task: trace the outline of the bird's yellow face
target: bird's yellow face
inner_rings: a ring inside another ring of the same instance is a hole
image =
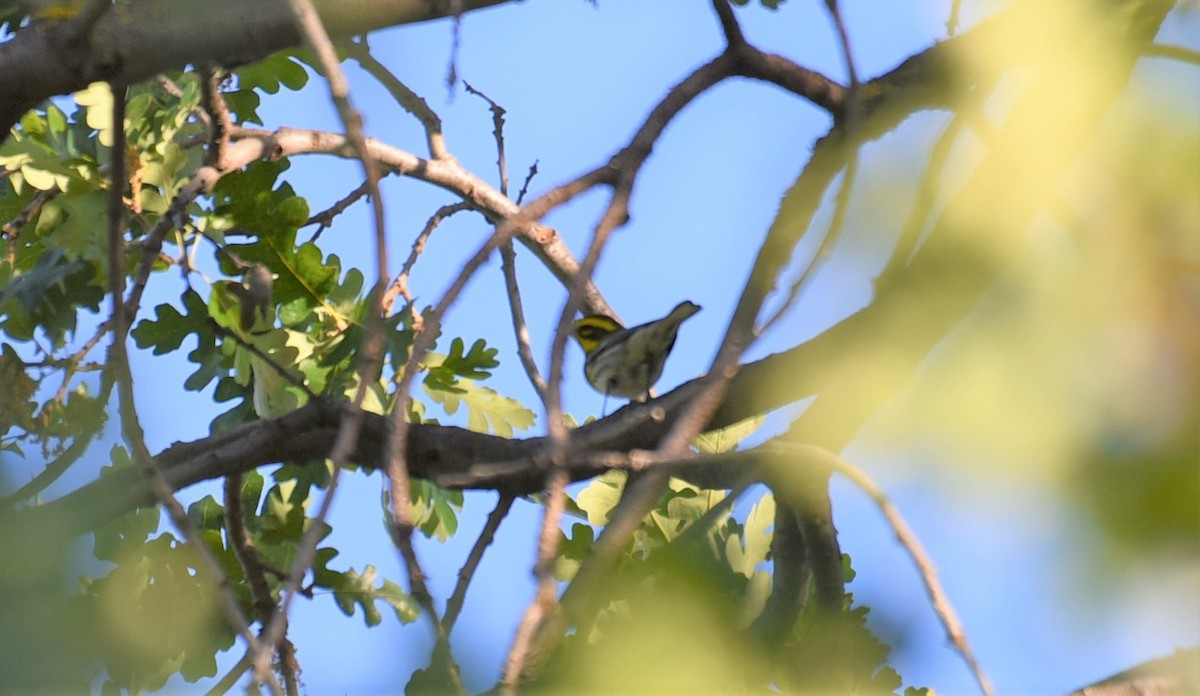
[[[572,334],[581,346],[585,353],[590,353],[608,336],[623,328],[615,319],[602,315],[591,315],[578,320],[572,325]]]

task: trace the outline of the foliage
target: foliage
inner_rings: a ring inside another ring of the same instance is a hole
[[[181,382],[188,391],[210,390],[217,402],[233,402],[211,425],[215,433],[261,417],[281,415],[304,404],[308,394],[277,373],[255,349],[320,395],[352,396],[358,382],[354,357],[361,348],[367,299],[360,270],[343,271],[337,255],[325,255],[314,243],[296,243],[296,231],[310,217],[306,202],[282,179],[288,163],[263,161],[220,178],[209,203],[191,204],[187,228],[165,243],[178,245],[172,256],[192,256],[206,246],[227,279],[213,282],[207,300],[190,282],[177,301],[159,304],[130,331],[136,346],[156,356],[184,350],[196,369]],[[106,291],[107,251],[93,221],[103,218],[108,183],[103,172],[111,142],[111,95],[103,84],[79,94],[71,114],[54,105],[27,115],[18,131],[0,148],[0,162],[12,173],[5,180],[4,212],[14,218],[40,193],[54,194],[15,240],[16,262],[0,265],[0,328],[7,339],[0,357],[6,385],[1,416],[8,450],[20,454],[22,442],[40,444],[48,456],[62,453],[62,443],[87,442],[103,423],[103,405],[90,394],[95,382],[77,373],[86,350],[64,361],[63,389],[49,397],[40,377],[27,368],[31,345],[59,353],[95,326],[81,320],[80,310],[98,312]],[[159,508],[148,506],[115,519],[94,533],[93,556],[108,568],[99,578],[83,580],[76,605],[95,631],[89,644],[108,674],[104,689],[156,690],[175,673],[189,681],[216,676],[216,654],[232,647],[234,635],[217,610],[215,585],[186,543],[159,528]],[[149,84],[129,91],[129,160],[140,174],[139,201],[130,222],[131,244],[141,242],[198,165],[199,149],[180,145],[203,131],[194,117],[198,102],[196,75],[169,75],[181,93],[176,98]],[[269,488],[259,472],[246,473],[242,486],[243,525],[262,563],[273,600],[278,601],[300,540],[314,522],[309,509],[315,490],[328,486],[329,467],[316,462],[286,464],[274,470]],[[467,349],[462,338],[453,338],[448,354],[431,353],[425,364],[425,393],[451,417],[464,408],[468,427],[509,436],[534,424],[533,412],[477,383],[498,365],[496,351],[479,338]],[[329,596],[348,617],[360,610],[368,627],[384,620],[376,605],[382,602],[402,622],[414,622],[420,611],[404,589],[369,565],[361,569],[332,567],[338,549],[320,546],[304,593]],[[191,504],[186,512],[233,587],[243,614],[254,617],[254,601],[225,529],[225,506],[210,494]],[[254,120],[255,90],[302,89],[308,75],[283,55],[247,68],[238,88],[225,94],[238,120]],[[240,268],[257,262],[272,272],[275,327],[254,333],[243,332],[238,323]],[[412,492],[419,530],[442,541],[455,533],[463,494],[418,481]],[[393,366],[406,359],[412,338],[410,311],[392,318],[388,352]],[[367,407],[384,413],[386,377],[373,391]],[[109,470],[133,466],[125,449],[114,447]]]
[[[230,613],[263,630],[281,605],[289,576],[312,540],[297,592],[367,626],[437,620],[395,509],[411,515],[412,529],[441,544],[461,533],[464,492],[415,478],[399,504],[389,479],[381,498],[380,555],[396,551],[408,562],[408,582],[382,576],[378,565],[340,563],[332,526],[317,512],[339,477],[372,477],[383,460],[363,455],[338,469],[324,456],[272,458],[273,465],[235,470],[239,461],[207,479],[228,476],[226,496],[198,492],[176,520],[163,503],[186,474],[170,467],[178,446],[149,452],[128,378],[128,363],[184,355],[178,377],[152,386],[166,393],[192,392],[224,410],[207,424],[206,443],[271,428],[315,402],[346,404],[430,430],[486,436],[471,441],[480,447],[529,438],[542,423],[496,376],[519,363],[499,339],[433,329],[443,319],[396,280],[388,300],[319,234],[338,213],[314,213],[287,157],[272,153],[231,171],[218,155],[237,142],[209,142],[211,125],[228,108],[229,126],[249,142],[261,106],[284,91],[312,93],[317,59],[299,48],[245,63],[235,50],[229,63],[241,65],[206,95],[206,67],[128,86],[124,123],[114,123],[114,90],[102,81],[25,113],[0,146],[0,457],[35,458],[47,466],[27,483],[2,479],[0,691],[100,688],[103,693],[142,692],[219,678],[218,658],[244,648]],[[1058,54],[1024,36],[1030,23],[1016,22],[1018,39],[997,28],[985,51],[963,50],[953,70],[968,88],[933,70],[873,83],[828,109],[833,129],[784,195],[745,295],[786,288],[786,266],[828,192],[810,181],[842,185],[826,240],[836,243],[863,146],[899,126],[904,111],[936,108],[956,111],[952,136],[965,122],[1003,113],[999,124],[972,123],[986,152],[965,144],[947,194],[936,153],[901,240],[865,239],[890,255],[868,308],[809,343],[813,363],[787,363],[786,353],[744,366],[729,417],[664,465],[778,454],[768,446],[780,439],[840,451],[874,413],[878,432],[898,449],[919,437],[962,459],[1041,465],[1037,476],[1071,481],[1069,503],[1083,507],[1128,554],[1194,556],[1199,415],[1193,303],[1197,209],[1180,194],[1200,189],[1195,127],[1170,123],[1172,114],[1104,107],[1125,87],[1122,51],[1063,41]],[[893,647],[871,631],[868,608],[844,587],[855,575],[849,555],[831,548],[842,562],[833,601],[821,594],[819,567],[793,587],[782,581],[785,516],[801,512],[793,482],[764,478],[743,490],[740,480],[709,489],[675,476],[620,542],[613,562],[551,655],[532,655],[530,691],[899,693],[905,682],[889,662]],[[548,588],[569,587],[586,574],[637,473],[646,444],[568,452],[604,469],[564,500],[567,519],[541,542],[551,552],[535,571]],[[487,209],[475,180],[448,182],[428,173],[459,166],[450,155],[388,171],[430,180],[501,226],[514,209]],[[439,638],[428,667],[410,675],[409,694],[459,689],[449,643]],[[0,9],[0,30],[38,33],[76,17],[79,7]],[[892,181],[885,192],[867,185],[863,227],[893,228]],[[90,550],[76,548],[77,497],[102,508],[105,523],[87,528]],[[621,151],[604,170],[618,186],[634,181],[628,162],[651,151],[645,142]],[[1088,36],[1090,16],[1083,5],[1037,11],[1047,24],[1064,19]],[[796,612],[772,635],[762,619],[790,592]],[[776,300],[786,307],[804,290],[825,246]],[[107,217],[111,201],[125,207],[119,247],[109,248]],[[787,415],[787,433],[774,439],[780,408],[819,394],[808,412]],[[540,482],[563,451],[540,450],[526,474]],[[782,0],[732,0],[740,12],[789,9]],[[670,102],[692,82],[683,83],[652,112],[650,124],[685,106]],[[744,349],[764,328],[752,316],[730,351]],[[108,345],[129,317],[130,359]],[[529,497],[555,524],[552,492]],[[210,167],[216,183],[194,198],[199,173]],[[1056,227],[1025,247],[1023,234],[1051,223]],[[840,84],[801,95],[819,105]],[[410,112],[423,113],[419,96],[396,96]],[[130,501],[130,480],[157,493]],[[504,496],[530,491],[511,483],[491,485]],[[401,396],[396,387],[408,375],[420,386]],[[554,269],[554,253],[538,248],[538,259]]]

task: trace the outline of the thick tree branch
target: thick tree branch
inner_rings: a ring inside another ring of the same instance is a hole
[[[257,61],[277,51],[300,46],[301,40],[286,1],[244,2],[240,0],[174,0],[169,3],[123,3],[119,11],[106,12],[96,20],[88,36],[77,37],[75,23],[57,24],[36,22],[24,28],[12,40],[0,44],[0,131],[4,137],[25,112],[49,97],[77,91],[98,80],[132,85],[161,73],[207,63],[231,67]],[[425,0],[320,0],[314,3],[331,36],[341,38],[385,27],[440,18],[456,12],[447,12],[444,4]],[[500,4],[508,0],[465,0],[455,4],[460,13]]]

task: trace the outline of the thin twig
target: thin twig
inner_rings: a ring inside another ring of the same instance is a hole
[[[732,47],[716,59],[698,69],[673,88],[655,107],[627,146],[612,159],[610,166],[616,173],[612,196],[596,227],[586,255],[568,288],[568,297],[561,312],[552,343],[546,406],[551,464],[556,466],[565,459],[567,435],[562,416],[560,388],[568,325],[576,313],[582,284],[589,281],[611,232],[628,219],[628,202],[639,171],[665,127],[684,106],[734,72],[737,62]],[[576,575],[581,585],[596,574],[603,574],[615,559],[616,551],[635,530],[666,486],[666,475],[653,470],[629,482],[607,526],[593,545],[592,553]],[[515,641],[501,686],[511,692],[521,680],[525,662],[533,655],[540,661],[562,640],[560,626],[554,625],[541,632],[539,643]],[[730,41],[740,41],[740,31],[725,0],[713,0]],[[683,454],[694,433],[685,440],[667,438],[658,451],[668,456]],[[543,604],[541,588],[526,617],[535,613],[535,605]],[[550,612],[541,610],[539,620]],[[533,637],[535,627],[528,631]]]
[[[447,88],[452,96],[458,73],[457,67],[458,57],[461,40],[462,19],[464,8],[461,0],[445,0],[453,14],[451,50],[448,62],[447,73]]]
[[[125,307],[130,317],[135,316],[150,275],[162,249],[162,243],[168,233],[183,225],[187,219],[186,211],[199,195],[210,193],[213,187],[222,174],[216,168],[209,166],[201,166],[192,176],[188,183],[176,195],[167,211],[151,228],[141,241],[141,253],[132,286],[125,300]]]
[[[538,257],[561,283],[567,284],[578,270],[578,263],[557,231],[538,222],[536,218],[520,215],[521,209],[494,187],[465,169],[453,157],[442,160],[425,160],[413,154],[374,140],[368,140],[371,155],[387,170],[433,184],[451,191],[469,202],[495,225],[510,220],[520,221],[515,230],[505,233],[516,236]],[[345,137],[330,132],[292,128],[281,128],[273,132],[238,127],[234,129],[235,139],[243,148],[238,151],[238,161],[245,163],[261,157],[284,158],[307,154],[325,154],[347,158],[353,154]],[[612,309],[593,284],[588,284],[585,300],[589,312],[612,314]],[[607,179],[612,175],[597,168],[577,180],[553,190],[553,195],[571,197],[579,194],[570,192],[580,187],[580,180]]]
[[[357,41],[351,41],[346,47],[347,55],[357,61],[362,68],[384,86],[401,107],[417,118],[424,128],[430,157],[437,159],[444,159],[448,156],[441,119],[422,97],[417,94],[400,80],[372,55],[365,35]]]
[[[315,399],[320,396],[310,388],[303,378],[294,374],[269,355],[255,345],[236,333],[219,324],[210,318],[208,321],[209,325],[216,333],[233,341],[262,361],[275,372],[286,381],[304,392],[309,399]]]
[[[966,125],[967,120],[961,113],[956,115],[932,146],[927,165],[916,190],[913,203],[900,234],[887,263],[876,279],[876,287],[887,285],[907,265],[920,241],[939,191],[939,182],[953,146]]]
[[[793,250],[799,230],[805,229],[825,188],[841,166],[841,147],[841,139],[826,137],[814,149],[813,156],[795,187],[805,192],[790,204],[802,203],[800,224],[793,218],[788,231],[772,230],[760,253],[708,377],[703,380],[696,397],[685,408],[655,451],[666,457],[685,456],[688,445],[708,422],[737,371],[741,355],[753,339],[755,320],[769,289]],[[653,111],[633,143],[614,158],[614,163],[629,166],[623,159],[631,157],[633,172],[647,154],[669,119],[696,96],[732,74],[743,74],[766,78],[768,57],[744,42],[726,0],[712,0],[730,44],[723,54],[681,82]],[[595,575],[603,576],[624,543],[656,501],[666,484],[666,476],[653,470],[628,486],[610,521],[564,595],[563,602],[578,587],[594,581]],[[819,88],[780,81],[788,89],[802,89],[802,95],[815,100],[824,99],[833,113],[838,113],[843,93],[834,91],[834,83],[821,78]],[[551,651],[561,639],[561,630],[543,630],[544,639],[533,650],[540,655]],[[552,351],[549,395],[556,398],[556,380],[561,373],[561,356]],[[618,210],[618,200],[627,190],[622,179],[606,215]],[[563,341],[564,322],[560,322],[556,341]],[[589,258],[584,260],[580,274],[586,278]],[[633,173],[621,172],[631,186]],[[814,77],[807,72],[802,82]]]
[[[243,570],[244,577],[251,591],[252,602],[260,622],[263,626],[267,625],[276,608],[262,565],[245,525],[245,514],[242,498],[244,475],[240,473],[226,477],[223,488],[225,526],[229,545]]]
[[[425,225],[412,244],[409,256],[404,263],[401,270],[384,295],[382,306],[385,314],[389,313],[396,296],[401,294],[410,304],[414,300],[408,285],[408,280],[412,270],[434,230],[447,218],[462,211],[474,209],[472,205],[464,200],[457,203],[442,206],[428,219]]]
[[[155,83],[165,92],[169,95],[177,99],[182,99],[184,95],[183,91],[175,81],[161,73],[155,76]],[[200,111],[198,115],[207,123],[209,116]]]
[[[13,493],[2,500],[1,507],[14,507],[26,500],[39,494],[61,477],[67,470],[87,452],[95,437],[102,429],[103,421],[97,421],[95,426],[78,435],[69,447],[54,460],[46,465],[44,469]],[[110,378],[105,380],[107,388],[102,390],[98,399],[102,404],[108,400],[113,384]]]
[[[537,560],[534,570],[537,586],[534,600],[527,607],[520,622],[511,648],[507,657],[500,691],[508,696],[515,693],[536,634],[544,619],[557,610],[557,585],[553,571],[553,565],[558,552],[560,526],[566,500],[565,487],[569,478],[562,463],[554,463],[550,471],[546,488],[547,497],[543,519],[540,529]]]
[[[0,507],[12,507],[42,492],[63,475],[89,448],[93,440],[102,431],[103,419],[98,419],[92,427],[77,434],[71,445],[53,461],[48,463],[43,470],[12,494],[0,500]],[[46,359],[44,366],[65,368],[67,372],[57,398],[61,399],[63,391],[67,386],[70,375],[82,370],[79,364],[90,352],[111,331],[111,321],[105,320],[97,328],[94,334],[79,350],[63,359]],[[96,404],[106,405],[111,395],[114,384],[111,371],[102,370],[101,384],[96,397]],[[40,366],[31,364],[27,367]]]
[[[771,329],[790,309],[820,268],[824,266],[841,236],[844,226],[851,196],[858,169],[858,157],[856,151],[851,156],[842,177],[832,216],[817,251],[806,267],[791,285],[784,300],[774,314],[757,329],[756,334],[761,336]]]
[[[245,525],[245,513],[242,497],[244,477],[241,473],[226,477],[223,488],[224,516],[228,544],[243,572],[243,576],[251,591],[252,602],[262,631],[266,630],[277,607],[266,579],[266,571]],[[281,641],[277,653],[277,665],[284,682],[285,691],[290,695],[298,692],[297,669],[294,659],[294,650],[286,636]]]
[[[394,409],[390,421],[391,427],[386,444],[384,457],[393,485],[393,516],[396,521],[396,535],[402,543],[410,539],[413,530],[408,492],[406,449],[409,427],[405,402],[413,381],[440,327],[442,318],[448,309],[457,299],[469,279],[482,265],[496,247],[512,237],[519,229],[602,182],[610,181],[611,173],[608,169],[598,169],[585,176],[543,194],[516,215],[505,220],[465,264],[440,301],[426,317],[424,330],[417,334],[411,349],[409,359],[401,373],[395,397],[397,405]],[[414,597],[421,601],[420,591],[425,589],[422,575],[414,572],[411,576]],[[406,558],[410,569],[416,566]],[[410,544],[406,555],[412,555]]]
[[[529,185],[538,172],[538,161],[536,160],[531,166],[515,201],[518,206],[521,205],[524,199],[527,194]]]
[[[548,455],[550,470],[547,475],[547,496],[538,547],[538,560],[535,570],[538,588],[520,623],[507,659],[501,686],[503,693],[513,694],[521,681],[525,666],[534,646],[534,639],[544,619],[557,612],[557,588],[552,571],[552,562],[558,551],[559,527],[565,504],[565,486],[569,479],[565,470],[566,454],[569,446],[568,433],[561,405],[561,390],[562,370],[568,324],[576,312],[583,283],[589,281],[610,234],[627,219],[628,196],[634,180],[631,174],[617,179],[614,193],[594,232],[578,275],[568,287],[568,298],[564,304],[552,343],[550,377],[543,399],[549,435]]]
[[[533,570],[537,585],[534,601],[528,606],[518,627],[506,664],[503,683],[504,693],[513,693],[535,633],[545,616],[553,611],[556,601],[556,586],[553,574],[553,564],[558,552],[559,528],[565,505],[565,488],[569,478],[564,468],[566,445],[565,429],[551,425],[550,429],[552,442],[551,467],[546,483],[547,500],[540,529],[537,560]],[[499,246],[502,259],[502,268],[519,355],[525,371],[547,411],[549,422],[561,421],[549,404],[549,387],[541,376],[532,354],[516,273],[515,252],[511,239],[505,239]],[[497,163],[501,194],[508,196],[508,178],[503,131],[505,110],[487,95],[464,82],[467,93],[482,97],[488,104],[493,116],[493,133],[497,148]]]
[[[497,246],[510,239],[522,226],[539,219],[555,207],[563,204],[609,178],[611,172],[601,169],[542,195],[516,215],[505,220],[465,264],[454,281],[425,320],[425,327],[415,338],[406,364],[397,385],[396,404],[390,420],[391,428],[385,448],[385,460],[392,486],[393,516],[396,526],[395,533],[410,574],[410,582],[414,598],[430,605],[428,611],[433,617],[432,605],[411,544],[413,528],[405,448],[409,427],[405,402],[413,381],[440,328],[442,317],[459,296],[469,279],[482,265]]]
[[[516,274],[516,254],[513,244],[510,239],[499,247],[502,263],[502,272],[509,301],[510,314],[516,342],[518,357],[530,382],[540,399],[544,402],[547,389],[547,383],[538,368],[532,352],[531,342]]]
[[[531,343],[516,273],[516,255],[512,240],[506,240],[499,248],[502,261],[502,269],[519,359],[540,400],[544,403],[547,385],[538,368],[532,352]],[[488,96],[464,81],[465,90],[470,94],[478,96],[488,103],[493,116],[493,134],[497,148],[497,163],[501,193],[507,197],[509,183],[503,133],[505,110]],[[519,206],[536,171],[536,163],[528,173],[517,201]]]
[[[852,92],[858,87],[859,81],[848,33],[839,8],[838,0],[825,0],[825,6],[830,14],[836,28]]]
[[[14,219],[5,223],[0,231],[0,236],[7,240],[5,256],[9,266],[15,265],[15,258],[17,246],[17,242],[21,229],[36,217],[46,203],[53,199],[60,191],[57,186],[52,186],[50,189],[39,191]]]
[[[824,265],[841,236],[858,168],[858,152],[853,150],[842,177],[832,217],[816,253],[791,286],[779,308],[757,331],[758,336],[765,333],[785,315],[814,276],[817,270]],[[855,96],[860,83],[848,34],[837,0],[825,0],[825,5],[835,26],[850,84],[844,104],[843,118],[845,131],[851,131],[856,127],[858,118]]]
[[[500,180],[500,190],[503,195],[508,196],[508,178],[505,148],[503,133],[504,119],[506,110],[484,93],[476,89],[464,80],[464,86],[468,94],[478,96],[487,102],[493,117],[493,133],[497,146],[498,159],[497,164]]]
[[[199,71],[201,103],[202,110],[206,114],[209,127],[209,140],[204,163],[222,172],[226,169],[226,152],[232,127],[231,114],[220,90],[221,79],[215,66],[207,64]]]
[[[945,26],[948,37],[953,37],[957,32],[959,24],[959,18],[962,2],[961,0],[951,0],[951,5],[949,14]]]
[[[314,224],[319,224],[318,229],[309,240],[310,243],[316,241],[327,227],[332,225],[334,219],[361,198],[369,193],[369,183],[364,181],[363,183],[344,197],[325,210],[313,215],[300,226],[305,227]]]
[[[1200,65],[1200,51],[1193,49],[1181,46],[1161,44],[1152,44],[1146,48],[1143,55],[1154,57],[1159,57],[1171,59],[1193,64]]]
[[[442,620],[447,637],[451,633],[462,609],[470,583],[486,549],[493,542],[495,534],[500,524],[507,515],[515,499],[513,495],[501,492],[494,510],[489,515],[458,576],[458,581],[447,603]]]

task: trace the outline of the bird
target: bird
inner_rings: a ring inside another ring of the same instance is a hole
[[[601,314],[588,315],[574,322],[572,333],[586,355],[584,370],[586,379],[593,388],[607,397],[613,396],[642,401],[648,397],[650,389],[661,376],[666,359],[675,344],[680,325],[700,310],[701,306],[689,301],[682,301],[665,317],[626,329],[615,318]]]

